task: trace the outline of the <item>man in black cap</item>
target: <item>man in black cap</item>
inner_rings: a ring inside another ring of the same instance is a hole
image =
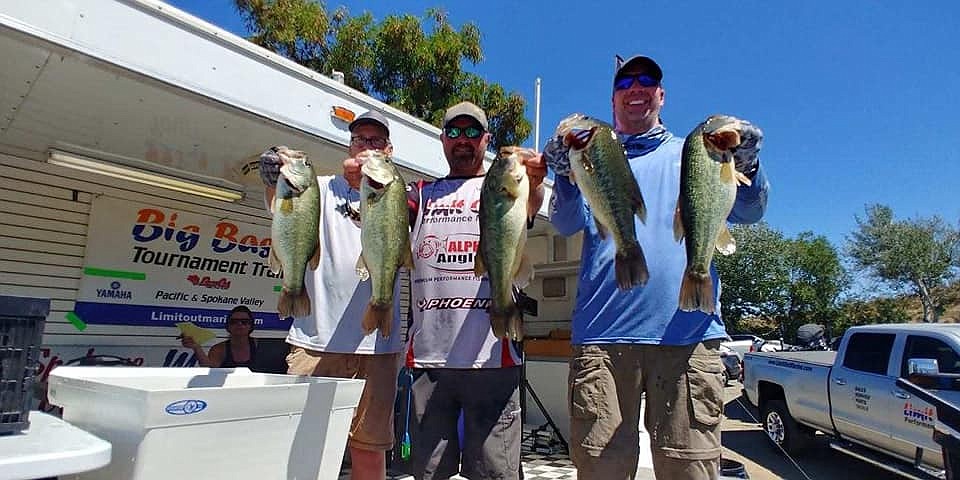
[[[612,104],[615,130],[623,145],[648,209],[646,224],[637,223],[637,237],[647,255],[649,278],[647,285],[620,292],[614,277],[614,250],[611,239],[602,237],[578,188],[569,180],[569,160],[561,139],[552,138],[544,148],[544,161],[556,172],[549,218],[559,233],[567,236],[583,231],[582,258],[591,260],[582,264],[571,327],[574,351],[569,374],[570,443],[571,455],[581,478],[633,478],[637,470],[640,401],[645,394],[645,427],[650,436],[656,478],[683,479],[711,479],[719,477],[720,427],[723,403],[722,366],[718,348],[726,333],[720,315],[678,310],[678,296],[686,259],[684,244],[674,239],[673,219],[679,193],[681,155],[684,139],[672,136],[659,118],[664,104],[663,71],[652,58],[637,55],[624,62],[619,56],[613,80]],[[743,142],[733,152],[737,169],[753,180],[751,185],[738,187],[736,202],[727,220],[734,223],[755,223],[764,215],[769,185],[759,165],[760,130],[746,123],[742,133]],[[715,298],[719,299],[719,282],[714,273]]]
[[[351,478],[355,480],[380,479],[385,478],[385,452],[394,447],[393,408],[396,395],[401,352],[399,301],[395,301],[395,313],[390,337],[384,339],[378,331],[364,336],[361,325],[364,309],[371,295],[371,282],[362,282],[355,272],[355,264],[360,253],[359,187],[362,176],[358,167],[341,176],[318,176],[321,201],[319,241],[321,254],[318,268],[305,276],[305,287],[310,292],[312,312],[309,317],[295,318],[287,337],[291,350],[287,358],[289,374],[364,379],[366,382],[352,422],[348,444],[351,460]],[[380,112],[367,111],[348,124],[350,133],[349,157],[343,164],[357,165],[355,158],[362,152],[373,149],[392,154],[388,121]],[[261,156],[260,171],[266,186],[268,204],[272,203],[279,171],[288,150],[284,147],[272,147]]]

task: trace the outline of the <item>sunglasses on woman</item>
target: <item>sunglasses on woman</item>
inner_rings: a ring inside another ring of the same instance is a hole
[[[231,318],[227,320],[229,324],[236,324],[251,325],[252,323],[252,319],[246,318]]]
[[[631,88],[635,80],[641,87],[653,87],[658,86],[660,82],[655,78],[646,74],[626,74],[616,78],[614,85],[615,90],[625,90]]]
[[[453,139],[459,138],[461,134],[470,139],[475,139],[480,137],[484,133],[483,129],[475,126],[465,127],[451,127],[445,127],[445,134],[448,138]]]

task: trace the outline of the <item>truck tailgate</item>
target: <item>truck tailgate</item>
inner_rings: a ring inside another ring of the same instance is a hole
[[[747,353],[744,362],[744,385],[749,401],[757,405],[767,400],[780,398],[784,400],[792,416],[799,422],[826,431],[832,431],[828,393],[828,378],[837,352],[817,351],[806,352],[777,352]]]

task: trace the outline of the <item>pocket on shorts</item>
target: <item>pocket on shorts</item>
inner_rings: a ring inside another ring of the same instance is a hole
[[[521,409],[518,402],[511,399],[502,413],[495,431],[495,435],[502,437],[503,446],[502,455],[502,461],[507,471],[517,471],[520,467],[520,456],[522,438]]]
[[[690,358],[687,372],[688,398],[693,416],[693,420],[703,425],[714,426],[720,423],[723,409],[723,387],[722,372],[723,366],[719,357],[705,356],[694,356]]]
[[[602,356],[581,356],[571,360],[570,396],[571,432],[574,441],[589,450],[599,450],[606,446],[619,426],[621,419],[617,401],[615,383],[610,368],[609,360]]]

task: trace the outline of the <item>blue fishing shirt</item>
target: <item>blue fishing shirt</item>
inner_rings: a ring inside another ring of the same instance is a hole
[[[643,344],[688,345],[711,339],[723,338],[727,335],[719,313],[720,284],[715,268],[711,265],[717,314],[709,315],[700,311],[684,312],[678,309],[679,290],[686,264],[686,253],[683,241],[675,241],[673,232],[674,214],[679,192],[681,154],[684,138],[671,137],[649,153],[629,158],[631,168],[637,180],[647,208],[646,225],[636,220],[636,234],[645,256],[650,276],[647,286],[621,291],[616,284],[614,270],[615,245],[611,234],[601,239],[589,208],[579,190],[566,176],[556,175],[550,202],[550,221],[561,235],[569,236],[583,230],[583,244],[576,300],[572,318],[572,343],[576,345],[589,344]],[[762,168],[755,173],[751,186],[738,186],[736,202],[727,220],[733,223],[755,223],[761,219],[766,208],[769,185]]]

